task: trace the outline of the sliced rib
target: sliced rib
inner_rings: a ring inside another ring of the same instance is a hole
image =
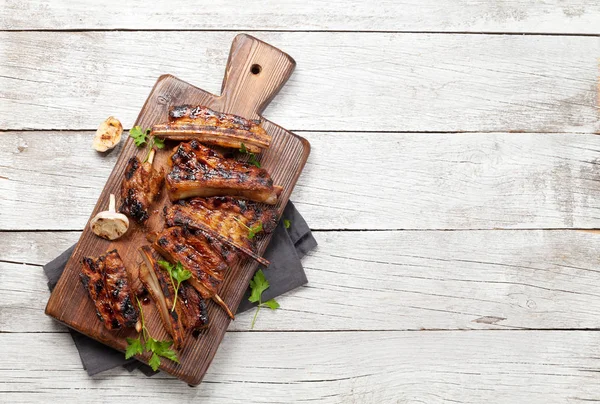
[[[194,197],[229,196],[234,196],[274,205],[282,188],[273,186],[273,181],[267,171],[258,167],[232,159],[225,158],[215,151],[194,140],[188,143],[181,143],[174,151],[170,159],[171,170],[167,175],[166,180],[167,190],[172,201]]]
[[[269,262],[256,254],[253,243],[249,236],[250,229],[256,229],[260,223],[262,230],[255,232],[258,234],[263,232],[268,233],[272,232],[276,226],[277,215],[274,209],[262,206],[254,202],[228,197],[214,197],[212,198],[195,198],[184,201],[180,201],[167,209],[166,214],[167,226],[182,226],[190,229],[203,231],[215,237],[220,241],[250,256],[265,266]]]
[[[137,309],[133,302],[134,296],[131,289],[127,271],[116,249],[96,258],[87,257],[83,258],[80,280],[94,303],[98,317],[105,325],[107,329],[112,330],[135,326],[139,318]]]
[[[184,281],[180,286],[178,302],[177,304],[181,306],[183,317],[183,322],[185,329],[195,331],[203,329],[207,327],[209,321],[206,302],[195,288]]]
[[[205,299],[212,299],[224,308],[229,316],[233,318],[231,311],[217,293],[218,286],[222,283],[225,270],[229,267],[219,253],[212,248],[211,243],[203,234],[193,234],[180,227],[171,227],[164,230],[158,237],[153,246],[160,254],[173,264],[180,262],[187,270],[191,271],[192,276],[188,281],[201,295]]]
[[[152,126],[152,135],[175,140],[196,140],[205,144],[231,148],[240,149],[243,143],[248,151],[257,153],[269,147],[271,138],[260,125],[260,121],[249,120],[236,115],[218,112],[203,106],[182,105],[171,108],[168,122]]]
[[[164,183],[164,168],[158,173],[152,166],[152,159],[142,164],[137,157],[132,157],[129,161],[127,165],[121,187],[121,205],[119,210],[141,224],[145,223],[149,217],[149,209],[159,193]],[[150,155],[153,156],[153,150]]]

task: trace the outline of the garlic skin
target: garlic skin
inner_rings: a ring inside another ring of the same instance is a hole
[[[123,129],[121,122],[117,119],[111,116],[100,125],[96,132],[92,145],[95,150],[99,152],[104,152],[113,148],[120,142]]]

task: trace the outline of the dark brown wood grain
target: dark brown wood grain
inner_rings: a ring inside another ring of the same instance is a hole
[[[294,60],[283,52],[249,35],[237,35],[232,45],[220,96],[216,96],[169,75],[160,76],[141,111],[135,124],[145,128],[166,120],[169,107],[186,103],[205,105],[217,110],[256,119],[289,78],[295,66]],[[125,337],[137,335],[134,330],[108,331],[96,317],[93,304],[80,284],[78,276],[82,258],[86,256],[97,256],[112,248],[117,248],[126,266],[133,267],[142,262],[137,249],[148,243],[145,232],[161,230],[165,224],[161,209],[169,202],[164,190],[153,210],[145,230],[132,221],[128,233],[120,239],[112,242],[98,238],[86,227],[46,307],[46,313],[64,324],[109,346],[124,351],[126,347]],[[272,137],[271,147],[259,156],[262,166],[270,172],[275,184],[284,187],[276,207],[280,216],[298,179],[310,152],[310,145],[306,140],[264,119],[262,125]],[[194,386],[200,383],[210,364],[227,329],[230,320],[224,312],[211,302],[209,306],[210,326],[196,340],[189,334],[178,353],[181,361],[180,365],[163,358],[160,368]],[[258,264],[253,260],[245,259],[240,264],[230,268],[218,293],[235,312]],[[145,148],[136,148],[129,137],[90,217],[107,208],[110,192],[118,196],[123,173],[128,159],[135,155],[144,158]],[[144,310],[147,325],[154,338],[167,339],[167,335],[160,323],[159,315],[153,304],[146,304]],[[167,147],[157,153],[154,163],[155,167],[165,166],[169,154],[177,142],[167,142]],[[257,250],[262,256],[270,240],[268,235],[258,241]],[[144,355],[140,360],[147,361],[150,356]]]

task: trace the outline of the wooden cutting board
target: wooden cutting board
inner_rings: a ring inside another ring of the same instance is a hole
[[[134,124],[146,128],[167,120],[169,107],[183,104],[200,104],[222,112],[237,114],[252,119],[262,119],[262,125],[272,137],[271,147],[259,156],[262,166],[271,174],[275,185],[283,186],[283,190],[276,208],[280,217],[309,155],[310,147],[308,141],[260,117],[261,112],[289,78],[295,66],[295,61],[280,50],[248,35],[237,35],[233,41],[220,96],[214,95],[169,75],[160,76]],[[113,248],[117,249],[127,267],[137,266],[141,261],[138,250],[142,245],[149,244],[142,229],[130,220],[130,229],[124,237],[113,242],[98,238],[86,226],[61,278],[52,293],[46,308],[46,314],[66,325],[109,346],[122,351],[126,349],[125,337],[137,337],[135,330],[108,331],[96,317],[94,305],[79,281],[79,274],[82,258],[86,256],[95,257]],[[178,352],[181,365],[162,358],[160,368],[192,385],[199,384],[207,370],[229,325],[230,319],[214,302],[209,302],[210,326],[196,339],[189,334]],[[229,269],[219,291],[220,295],[228,305],[235,312],[258,265],[254,260],[244,259],[235,267]],[[129,137],[90,217],[108,208],[110,193],[114,193],[119,200],[121,182],[127,161],[135,155],[144,160],[145,148],[137,148]],[[158,339],[170,339],[161,324],[158,312],[152,303],[143,305],[146,322],[152,336]],[[150,231],[159,231],[165,226],[161,208],[169,202],[164,189],[147,224]],[[165,166],[169,155],[178,142],[167,142],[165,148],[156,154],[154,167]],[[257,242],[258,251],[262,256],[270,240],[269,234]],[[137,359],[147,362],[149,355],[145,354]]]

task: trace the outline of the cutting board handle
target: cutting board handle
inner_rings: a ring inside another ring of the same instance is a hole
[[[258,39],[246,34],[238,34],[232,44],[220,95],[221,111],[239,115],[252,119],[257,119],[266,107],[290,77],[295,67],[296,63],[289,55],[274,47]]]

